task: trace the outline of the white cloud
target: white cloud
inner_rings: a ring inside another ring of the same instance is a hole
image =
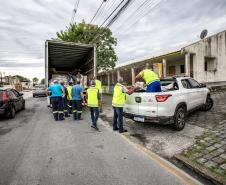
[[[142,11],[135,10],[146,0],[135,0],[125,11],[112,26],[113,33],[118,39],[118,45],[116,49],[119,59],[119,63],[129,60],[151,55],[157,52],[170,49],[197,40],[201,30],[205,28],[209,30],[209,35],[217,32],[226,29],[226,0],[195,0],[191,1],[171,0],[153,0],[147,1],[147,5],[139,9]],[[57,31],[64,29],[70,23],[75,0],[26,0],[14,1],[10,0],[1,2],[0,11],[0,35],[1,39],[0,46],[0,71],[5,71],[8,73],[27,75],[31,78],[35,76],[44,76],[44,44],[45,40],[55,37]],[[88,0],[80,2],[79,8],[75,20],[80,21],[84,19],[89,22],[100,4],[103,0]],[[104,10],[94,23],[102,23],[103,21],[118,4],[121,0],[108,0]],[[137,19],[148,13],[150,14],[141,19]]]

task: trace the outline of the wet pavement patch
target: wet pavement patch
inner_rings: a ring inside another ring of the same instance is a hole
[[[0,129],[0,135],[4,135],[8,133],[13,129],[11,128],[7,128],[5,129]]]
[[[144,134],[134,133],[135,134],[130,134],[130,136],[134,137],[139,140],[142,144],[143,145],[145,146],[148,141],[146,137],[145,138]]]

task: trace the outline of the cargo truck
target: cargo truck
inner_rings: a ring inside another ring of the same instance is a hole
[[[94,76],[96,76],[96,47],[93,45],[76,43],[70,42],[66,42],[55,40],[47,40],[45,43],[45,73],[46,85],[49,86],[49,84],[53,78],[58,78],[62,77],[64,79],[70,79],[70,76],[74,76],[77,75],[79,69],[80,70],[82,71],[80,72],[86,79],[90,79]],[[86,86],[87,84],[87,80],[86,80],[83,85]]]
[[[57,40],[47,40],[45,43],[45,81],[47,88],[53,80],[63,80],[66,84],[70,81],[76,82],[76,76],[79,72],[82,76],[82,85],[85,89],[88,85],[88,82],[94,75],[95,77],[97,72],[96,67],[96,47],[93,45],[61,41]]]

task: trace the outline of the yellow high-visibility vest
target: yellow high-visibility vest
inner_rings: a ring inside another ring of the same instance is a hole
[[[102,94],[102,86],[101,81],[97,80],[95,80],[95,86],[99,91],[100,94]]]
[[[123,91],[123,86],[121,84],[117,83],[114,88],[113,95],[112,106],[115,107],[124,107],[126,98],[126,95]]]
[[[148,85],[153,82],[158,81],[159,81],[159,78],[157,74],[151,70],[147,69],[144,70],[140,73],[144,80],[146,84],[147,85]]]
[[[88,103],[88,107],[98,107],[98,91],[99,91],[98,89],[94,87],[91,87],[87,89],[88,98],[87,103]]]
[[[68,93],[67,98],[68,100],[72,100],[72,86],[68,86],[67,89]]]

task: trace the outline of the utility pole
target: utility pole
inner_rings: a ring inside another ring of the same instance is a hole
[[[0,72],[1,78],[1,85],[2,83],[2,72]]]

